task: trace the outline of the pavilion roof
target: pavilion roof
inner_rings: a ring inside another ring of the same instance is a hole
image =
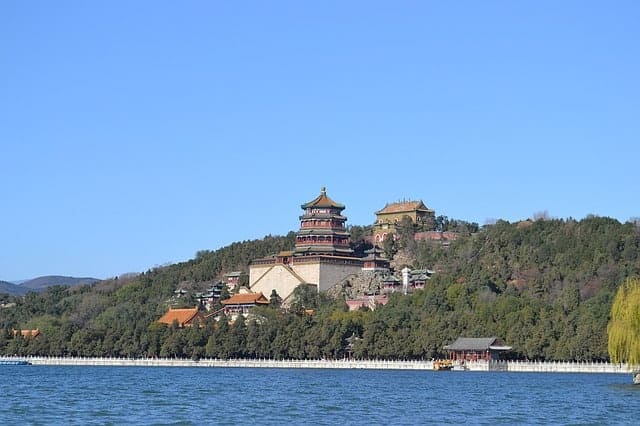
[[[386,204],[384,208],[376,212],[376,214],[386,214],[407,212],[418,211],[425,211],[429,212],[434,211],[426,207],[424,203],[420,200],[416,201],[405,201],[387,204]]]
[[[320,195],[313,200],[300,206],[304,209],[315,207],[327,207],[332,208],[343,209],[346,207],[341,204],[336,202],[330,198],[326,194],[326,188],[322,186]]]
[[[235,305],[258,304],[269,304],[269,300],[260,292],[258,293],[252,293],[236,294],[229,298],[220,302],[224,305]]]
[[[191,321],[199,315],[199,311],[197,307],[193,308],[183,308],[177,309],[171,308],[156,322],[171,325],[175,320],[180,327],[190,323]]]
[[[449,345],[444,346],[444,350],[459,351],[485,351],[490,349],[499,350],[509,350],[512,348],[505,345],[503,341],[497,337],[477,338],[459,337],[456,341]]]

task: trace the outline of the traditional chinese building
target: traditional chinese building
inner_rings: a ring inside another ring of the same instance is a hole
[[[389,260],[384,257],[382,250],[375,246],[373,248],[365,251],[366,257],[362,258],[363,266],[362,271],[384,272],[388,272],[390,268],[390,264]]]
[[[388,302],[388,297],[385,293],[381,295],[366,295],[358,298],[345,300],[347,305],[348,305],[349,311],[355,311],[363,307],[369,308],[370,310],[374,310],[379,305],[386,305]]]
[[[307,203],[300,205],[304,212],[300,219],[300,228],[297,234],[294,255],[320,255],[343,256],[352,256],[353,252],[349,245],[350,237],[345,227],[346,217],[341,214],[345,206],[334,201],[327,196],[324,186],[319,196]]]
[[[381,289],[383,293],[393,293],[395,292],[412,293],[416,290],[424,289],[428,281],[434,273],[434,271],[427,269],[419,269],[411,270],[408,268],[402,269],[402,280],[391,274],[388,275],[382,278],[381,283]]]
[[[296,243],[293,251],[285,251],[273,256],[252,261],[250,266],[249,285],[252,292],[270,294],[274,289],[285,303],[296,287],[303,284],[316,286],[319,291],[326,290],[351,274],[356,274],[361,271],[363,264],[362,259],[353,257],[353,252],[350,247],[350,237],[345,225],[347,219],[342,213],[346,206],[332,200],[326,193],[326,189],[322,188],[320,194],[310,202],[300,205],[304,212],[300,217],[300,227],[296,237]]]
[[[204,323],[205,317],[199,310],[197,306],[193,308],[187,308],[177,309],[171,308],[156,322],[171,326],[175,321],[179,327],[190,327],[194,325],[199,326]]]
[[[205,309],[209,311],[213,308],[214,304],[221,299],[223,287],[226,285],[222,282],[218,281],[210,287],[204,292],[195,294],[196,299],[200,302],[200,307]]]
[[[232,291],[238,284],[242,285],[246,285],[246,273],[241,271],[234,271],[226,274],[225,276],[227,288]],[[245,281],[243,283],[243,277]]]
[[[224,307],[225,314],[233,316],[234,315],[248,315],[250,309],[257,306],[265,306],[269,304],[269,300],[261,293],[241,293],[234,295],[228,299],[224,300],[221,302]]]
[[[435,211],[429,208],[420,200],[418,201],[404,201],[388,204],[382,209],[376,212],[376,221],[374,225],[374,239],[375,243],[381,243],[388,235],[395,234],[397,224],[401,221],[403,217],[409,217],[419,228],[423,226],[429,227],[434,223],[435,217]]]
[[[449,352],[451,360],[463,361],[494,360],[501,359],[504,353],[510,351],[513,347],[506,346],[502,340],[496,337],[482,338],[471,338],[459,337],[456,341],[449,345],[443,347]]]

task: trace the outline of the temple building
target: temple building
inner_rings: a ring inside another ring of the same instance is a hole
[[[262,306],[269,305],[269,300],[261,293],[239,293],[241,294],[236,294],[221,302],[224,308],[225,314],[231,316],[240,315],[247,316],[251,308],[258,306]]]
[[[225,274],[226,283],[228,290],[232,290],[239,285],[246,285],[246,272],[238,271],[233,271]]]
[[[376,221],[374,225],[374,242],[377,244],[381,243],[388,235],[395,234],[396,230],[396,225],[401,221],[404,216],[409,217],[418,229],[433,226],[435,219],[435,211],[429,208],[420,200],[418,201],[404,201],[388,204],[382,209],[376,212]]]
[[[381,295],[368,295],[362,296],[358,298],[352,299],[347,299],[346,303],[350,311],[354,311],[358,310],[362,308],[367,308],[371,310],[375,310],[378,305],[386,305],[389,300],[387,294]]]
[[[171,308],[156,322],[170,326],[175,322],[179,328],[195,326],[200,326],[204,323],[205,319],[204,315],[199,310],[197,306],[193,308],[185,308],[179,309]]]
[[[503,358],[504,354],[512,350],[512,346],[507,346],[499,337],[477,338],[471,338],[459,337],[456,341],[449,345],[444,346],[444,349],[448,351],[451,360],[461,361],[498,360]]]
[[[343,256],[352,256],[353,252],[349,245],[350,237],[345,227],[346,217],[341,214],[345,206],[334,201],[326,195],[326,188],[322,187],[320,195],[310,202],[300,205],[304,212],[300,219],[300,228],[297,234],[294,255],[320,255]]]
[[[375,246],[374,247],[364,252],[366,257],[362,258],[363,264],[362,271],[383,272],[388,272],[390,268],[390,264],[389,260],[384,257],[382,250]]]
[[[285,251],[273,256],[252,261],[250,266],[249,287],[251,292],[269,294],[275,290],[285,303],[297,286],[304,284],[314,286],[320,291],[326,290],[348,276],[360,272],[363,265],[362,259],[353,257],[353,252],[350,246],[350,236],[345,226],[346,218],[342,213],[346,206],[331,200],[323,186],[320,194],[310,202],[302,204],[303,214],[299,217],[300,227],[297,233],[295,248],[291,251]]]

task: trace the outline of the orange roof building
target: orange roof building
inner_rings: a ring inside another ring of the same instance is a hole
[[[179,327],[190,327],[195,324],[199,325],[204,322],[204,316],[197,307],[192,308],[186,308],[178,309],[170,308],[157,322],[162,324],[171,325],[176,321]]]
[[[41,333],[39,329],[35,329],[31,330],[20,330],[20,333],[23,338],[34,338],[38,337]],[[13,330],[13,337],[17,336],[18,332],[18,330],[14,329]]]
[[[230,315],[236,315],[238,314],[247,315],[250,309],[257,306],[265,306],[269,304],[269,300],[260,292],[258,293],[252,293],[236,294],[229,298],[221,302],[224,307],[225,314]]]
[[[402,201],[385,205],[384,208],[376,212],[376,220],[374,227],[375,243],[381,243],[389,234],[394,234],[396,230],[396,226],[405,216],[410,218],[413,223],[419,226],[433,222],[435,215],[435,211],[429,208],[420,200],[416,201]]]

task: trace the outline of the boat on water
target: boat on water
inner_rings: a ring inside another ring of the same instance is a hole
[[[450,371],[454,368],[454,364],[452,360],[437,360],[433,362],[433,370],[436,371]]]
[[[0,359],[0,365],[32,365],[31,362],[24,360],[4,360]]]
[[[458,363],[460,364],[454,364],[452,370],[455,371],[468,371],[468,367],[463,363]]]

